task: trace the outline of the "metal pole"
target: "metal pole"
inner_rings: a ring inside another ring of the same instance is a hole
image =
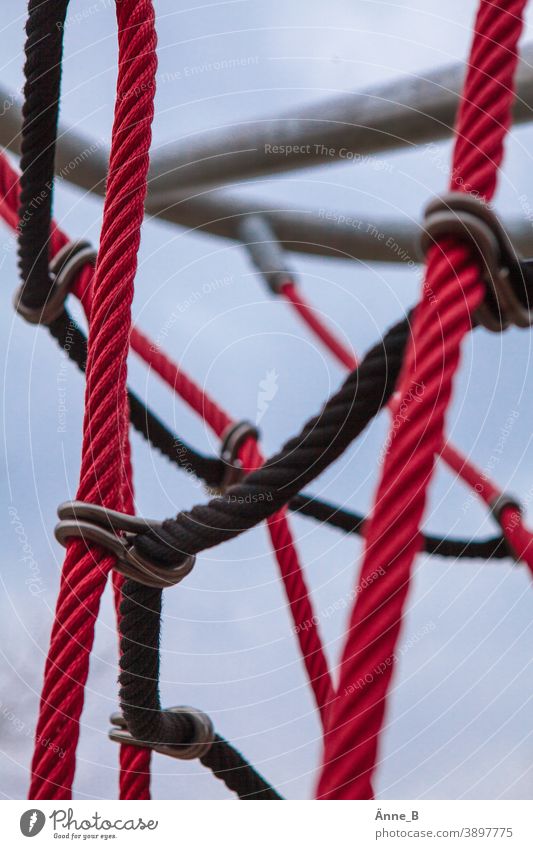
[[[347,93],[308,106],[296,107],[284,115],[233,123],[222,129],[206,130],[190,138],[174,141],[152,159],[151,176],[154,191],[180,190],[205,185],[219,186],[257,176],[340,161],[348,161],[370,155],[445,139],[452,133],[465,68],[461,62],[421,75],[407,77],[357,93]],[[533,113],[533,43],[523,47],[516,80],[517,90],[514,117],[516,123],[530,121]]]
[[[215,235],[239,240],[239,224],[243,216],[262,214],[266,216],[282,246],[292,252],[369,262],[395,263],[410,266],[421,262],[419,247],[420,237],[420,225],[407,219],[375,219],[323,209],[296,207],[285,208],[257,200],[244,200],[225,190],[215,190],[210,193],[186,198],[177,198],[172,192],[149,196],[146,208],[149,213],[181,225]],[[523,256],[533,256],[533,229],[527,220],[518,218],[506,221],[506,227],[516,250]]]
[[[171,193],[163,193],[149,197],[146,207],[147,212],[163,217],[168,221],[223,237],[239,240],[239,226],[244,216],[266,215],[282,247],[292,252],[340,258],[391,263],[415,263],[421,260],[418,254],[419,227],[408,221],[372,219],[311,208],[296,207],[285,208],[257,200],[244,200],[225,190],[216,190],[208,194],[178,199]]]
[[[331,257],[391,263],[414,263],[418,258],[419,227],[408,220],[370,219],[366,216],[346,215],[324,209],[284,208],[257,200],[244,200],[226,190],[207,191],[186,197],[172,191],[155,193],[151,186],[146,203],[146,213],[192,230],[197,229],[210,234],[238,240],[238,228],[243,216],[259,213],[265,214],[284,248],[293,252]],[[108,164],[108,151],[102,142],[88,139],[77,132],[60,125],[56,155],[56,174],[84,190],[103,196]],[[20,105],[0,86],[0,102],[5,103],[0,119],[0,144],[15,153],[19,152],[21,117]],[[523,255],[533,255],[533,232],[527,220],[520,219],[507,223],[515,247]]]

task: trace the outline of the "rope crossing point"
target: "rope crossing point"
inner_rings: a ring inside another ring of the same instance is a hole
[[[230,487],[211,500],[160,524],[137,521],[134,533],[121,538],[90,524],[87,539],[69,542],[46,667],[37,737],[49,736],[66,755],[62,760],[41,746],[35,750],[30,798],[70,798],[83,694],[99,601],[111,568],[121,637],[120,714],[114,715],[111,737],[121,744],[121,798],[149,798],[150,750],[198,759],[242,799],[282,798],[215,729],[200,710],[183,707],[162,709],[158,694],[161,588],[143,584],[143,569],[170,576],[185,560],[266,520],[306,668],[325,731],[324,763],[318,789],[319,798],[370,798],[392,664],[413,558],[418,550],[455,556],[519,557],[533,570],[532,536],[524,527],[518,506],[508,500],[444,439],[444,418],[461,342],[486,294],[479,255],[445,232],[429,252],[427,277],[411,331],[410,319],[398,322],[359,364],[299,294],[279,248],[265,276],[272,291],[285,297],[315,334],[351,372],[340,389],[278,453],[264,462],[255,435],[249,433],[238,447]],[[29,2],[21,187],[4,157],[0,159],[1,216],[13,227],[19,203],[19,253],[22,284],[15,301],[18,311],[31,321],[44,323],[61,345],[70,337],[69,355],[87,375],[82,464],[78,500],[100,517],[134,513],[128,430],[129,421],[167,457],[215,487],[228,485],[226,460],[201,455],[174,436],[125,384],[128,345],[208,423],[220,439],[234,424],[229,416],[129,322],[146,183],[156,69],[154,13],[149,0],[126,0],[117,6],[119,61],[115,118],[100,249],[94,274],[88,248],[70,243],[51,219],[53,174],[64,22],[67,2]],[[492,198],[513,96],[512,83],[524,4],[481,1],[457,130],[451,190]],[[287,507],[365,536],[365,555],[340,671],[339,688],[334,691],[314,612],[287,519]],[[407,429],[396,429],[387,454],[374,510],[368,520],[310,497],[300,491],[338,458],[386,404],[395,412],[414,384],[425,387]],[[503,536],[484,541],[462,541],[421,536],[419,529],[427,485],[438,453],[486,502],[503,528]],[[258,268],[270,261],[263,219],[255,216],[242,222],[240,238],[254,246]],[[88,342],[63,307],[68,289],[80,297],[89,320]],[[342,696],[350,680],[366,680],[368,672],[373,682],[351,699]],[[29,215],[31,200],[40,188],[45,192],[38,216]],[[124,555],[138,581],[117,574]],[[519,320],[531,323],[530,313],[513,294]],[[376,677],[370,672],[384,662],[387,672]],[[523,280],[527,299],[533,280]],[[367,580],[376,570],[384,579]],[[44,34],[47,49],[38,49]]]

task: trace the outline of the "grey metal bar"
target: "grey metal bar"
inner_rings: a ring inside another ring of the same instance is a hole
[[[147,212],[183,226],[227,238],[238,239],[238,226],[243,216],[259,214],[266,215],[283,247],[290,252],[365,261],[413,265],[420,262],[419,244],[420,225],[408,220],[361,217],[332,210],[300,207],[282,208],[265,202],[245,200],[226,190],[214,190],[208,194],[178,199],[172,192],[149,196],[146,207]],[[525,219],[506,220],[506,226],[515,247],[523,256],[533,256],[533,226]]]
[[[239,240],[239,225],[244,216],[260,214],[266,216],[282,246],[292,252],[349,259],[395,263],[419,261],[418,254],[419,228],[408,221],[361,218],[324,209],[298,207],[284,208],[266,202],[244,199],[226,190],[215,190],[209,193],[188,198],[176,197],[172,192],[149,196],[146,206],[147,212],[183,226],[223,237]]]
[[[273,294],[279,294],[283,286],[293,279],[293,273],[289,266],[286,253],[282,248],[272,228],[270,220],[265,215],[251,214],[240,218],[237,235],[247,251],[251,261]]]
[[[153,191],[179,190],[208,185],[217,186],[257,176],[351,159],[444,139],[452,133],[464,72],[464,64],[453,64],[422,75],[407,77],[360,92],[348,93],[294,109],[284,115],[234,123],[222,129],[207,130],[191,138],[175,140],[153,159],[151,169]],[[533,118],[533,43],[522,48],[517,77],[517,94],[513,120],[519,124]]]
[[[245,200],[227,190],[207,191],[186,197],[171,191],[157,193],[150,187],[146,203],[147,213],[189,229],[238,240],[238,228],[243,216],[260,213],[267,216],[279,240],[286,249],[297,253],[391,263],[412,263],[417,262],[419,227],[406,219],[370,219],[326,209],[280,208],[260,200]],[[56,173],[76,186],[100,196],[104,194],[109,152],[102,142],[92,140],[60,124],[56,154]],[[0,112],[0,144],[16,154],[19,150],[21,118],[20,104],[0,87],[0,100],[5,106]],[[508,221],[508,229],[515,246],[523,255],[533,255],[533,230],[527,220]]]

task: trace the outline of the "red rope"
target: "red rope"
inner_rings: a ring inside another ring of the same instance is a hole
[[[267,522],[268,531],[284,585],[294,625],[307,673],[323,723],[325,719],[325,709],[332,690],[330,675],[318,628],[318,623],[285,511],[281,511]],[[144,334],[137,328],[133,328],[130,337],[131,348],[209,425],[218,437],[234,422],[228,415],[205,391],[201,389]],[[3,155],[0,159],[0,183],[6,209],[0,206],[0,215],[10,224],[12,204],[17,209],[17,192],[12,190],[18,178]],[[240,452],[240,458],[246,468],[251,470],[260,466],[264,461],[255,440],[248,440]],[[86,311],[90,315],[91,270],[80,273],[73,290],[83,303]],[[52,255],[66,243],[67,238],[56,226],[57,244],[53,246]]]
[[[298,556],[287,517],[287,512],[285,508],[267,519],[267,527],[278,564],[298,641],[308,676],[323,725],[325,728],[327,706],[333,692],[333,687],[327,661],[318,630],[318,620],[314,611],[304,574],[299,562]],[[250,438],[242,447],[239,456],[244,468],[251,471],[263,465],[264,460],[256,440]]]
[[[156,67],[154,14],[150,0],[123,0],[117,7],[119,58],[116,105],[100,249],[93,283],[87,366],[81,471],[77,498],[123,511],[129,505],[126,409],[126,365],[131,319],[130,311],[146,188]],[[83,543],[76,541],[69,545],[65,559],[45,673],[36,738],[53,740],[54,748],[35,745],[30,799],[67,799],[71,797],[80,720],[99,603],[113,559],[97,547],[87,550]],[[126,752],[123,758],[130,766],[133,761]]]
[[[471,314],[485,296],[478,265],[467,249],[450,239],[445,239],[430,251],[421,301],[416,313],[411,346],[400,380],[397,405],[407,402],[415,384],[424,387],[407,425],[401,416],[395,423],[367,531],[358,598],[353,611],[341,663],[338,692],[329,712],[322,772],[318,786],[318,798],[365,799],[372,797],[372,777],[376,766],[378,737],[384,720],[385,702],[394,666],[394,657],[414,558],[420,547],[420,523],[436,454],[443,444],[444,420],[452,389],[452,381],[459,362],[461,341],[471,328]],[[522,15],[526,0],[482,0],[478,13],[469,64],[457,125],[451,184],[454,189],[477,192],[488,200],[493,196],[513,99],[513,80],[517,59],[517,44],[522,28]],[[385,571],[381,579],[372,581],[370,575]]]
[[[302,318],[307,325],[342,365],[352,372],[357,366],[357,361],[354,353],[331,332],[321,317],[319,311],[305,300],[295,283],[291,281],[282,286],[281,292]],[[452,470],[489,506],[502,494],[500,489],[467,458],[450,443],[446,441],[441,447],[440,456],[446,464]],[[524,527],[520,516],[518,522],[527,538],[532,536]],[[503,531],[509,542],[513,543],[504,526]]]
[[[357,365],[355,353],[337,339],[321,318],[318,310],[308,304],[292,279],[283,284],[280,288],[281,294],[288,300],[304,321],[337,359],[343,365],[350,371],[354,370]]]
[[[233,424],[231,417],[202,389],[195,384],[182,369],[170,360],[167,355],[152,343],[149,338],[138,329],[134,328],[131,335],[131,347],[134,352],[139,355],[148,366],[153,369],[170,388],[174,391],[209,425],[216,435],[220,438],[225,430]]]

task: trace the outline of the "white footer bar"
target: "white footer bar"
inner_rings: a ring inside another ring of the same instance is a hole
[[[156,846],[189,849],[242,849],[290,849],[367,849],[371,847],[408,847],[414,849],[454,847],[498,847],[502,849],[533,849],[533,804],[528,801],[439,801],[329,802],[297,801],[269,805],[263,802],[231,803],[224,801],[154,801],[147,802],[85,801],[41,802],[1,801],[2,845],[8,847],[31,845],[37,847],[68,845]],[[35,836],[35,844],[27,842]]]

